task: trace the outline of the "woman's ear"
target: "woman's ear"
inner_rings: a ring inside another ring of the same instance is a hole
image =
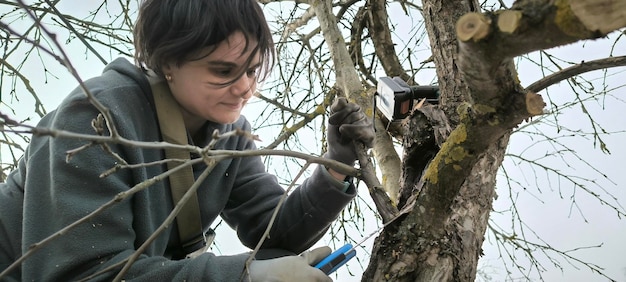
[[[169,64],[166,65],[165,65],[161,68],[161,72],[166,80],[166,81],[170,82],[172,81],[171,68]]]

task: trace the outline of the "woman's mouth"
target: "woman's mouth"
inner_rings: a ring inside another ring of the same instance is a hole
[[[233,110],[237,110],[241,109],[242,105],[241,103],[237,102],[233,103],[222,103],[224,106],[228,108]]]

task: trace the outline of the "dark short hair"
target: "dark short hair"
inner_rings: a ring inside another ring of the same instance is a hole
[[[260,5],[254,0],[144,0],[140,6],[139,13],[133,32],[135,49],[135,62],[139,67],[148,68],[162,76],[161,69],[165,65],[173,63],[179,66],[188,61],[198,59],[198,51],[208,47],[215,47],[235,32],[239,31],[243,33],[245,37],[247,51],[251,39],[256,40],[258,44],[251,54],[258,52],[261,58],[263,75],[266,76],[273,64],[274,54],[274,45],[268,25]],[[251,63],[252,55],[246,63]]]

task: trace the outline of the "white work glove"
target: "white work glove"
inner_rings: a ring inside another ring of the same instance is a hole
[[[319,269],[312,267],[326,257],[331,254],[331,248],[324,246],[304,253],[299,256],[288,256],[279,258],[263,260],[256,260],[252,261],[249,267],[249,281],[256,282],[266,281],[279,282],[283,281],[310,282],[319,282],[317,281],[328,282],[333,280]]]

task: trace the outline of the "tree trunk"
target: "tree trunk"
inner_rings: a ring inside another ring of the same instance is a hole
[[[362,277],[362,281],[474,281],[478,260],[482,252],[481,250],[495,192],[495,175],[502,162],[509,135],[507,134],[489,148],[476,164],[460,189],[451,207],[447,217],[440,219],[442,224],[423,225],[433,214],[418,204],[412,213],[402,219],[389,225],[375,241],[369,266]],[[401,204],[413,205],[411,197],[430,191],[420,191],[423,184],[421,177],[427,163],[423,156],[432,156],[437,145],[433,137],[435,133],[431,131],[415,138],[406,138],[403,144],[405,148],[403,180]],[[432,127],[431,123],[425,126],[423,115],[416,115],[408,125],[406,132],[424,132],[425,127]]]
[[[545,105],[539,95],[525,90],[519,84],[512,58],[531,51],[562,45],[580,40],[602,36],[616,27],[623,27],[626,23],[623,16],[625,4],[603,0],[517,1],[510,10],[499,13],[478,14],[479,2],[470,0],[448,1],[423,0],[423,12],[439,80],[441,95],[439,107],[429,105],[416,111],[406,123],[404,146],[402,190],[399,205],[410,212],[387,227],[375,241],[370,263],[363,276],[363,281],[474,281],[494,194],[496,174],[503,159],[510,135],[510,130],[524,119],[541,113]],[[602,14],[612,20],[603,20]]]
[[[496,173],[501,163],[508,140],[506,135],[489,147],[484,155],[480,157],[458,191],[450,208],[432,221],[423,219],[432,215],[431,211],[424,210],[426,205],[417,204],[412,212],[400,222],[388,227],[375,242],[370,263],[362,278],[363,281],[475,281],[477,262],[479,258],[494,194]],[[456,20],[466,13],[471,12],[479,7],[477,1],[424,1],[423,11],[437,69],[441,94],[442,116],[448,117],[453,129],[459,122],[459,116],[456,110],[463,102],[469,100],[469,93],[456,64],[458,53],[455,31]],[[411,196],[427,193],[437,193],[437,191],[422,191],[423,182],[421,173],[426,169],[429,160],[437,151],[447,134],[434,139],[436,128],[448,121],[430,115],[431,107],[426,106],[423,110],[424,114],[413,114],[405,132],[414,133],[404,139],[403,175],[400,205],[412,205]]]

